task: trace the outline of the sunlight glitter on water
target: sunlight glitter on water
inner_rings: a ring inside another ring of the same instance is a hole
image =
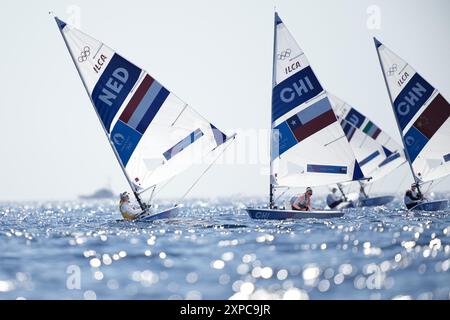
[[[0,299],[121,299],[376,299],[450,299],[450,219],[448,213],[416,215],[403,211],[396,202],[387,208],[350,209],[343,218],[326,220],[271,221],[251,220],[238,206],[225,202],[211,209],[204,205],[186,204],[176,220],[139,223],[116,221],[119,217],[115,202],[89,203],[65,202],[40,204],[4,204],[0,206]]]

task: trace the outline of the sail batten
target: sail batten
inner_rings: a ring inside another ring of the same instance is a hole
[[[441,178],[450,173],[450,163],[445,161],[445,157],[450,151],[450,146],[448,142],[450,138],[450,105],[442,95],[410,65],[378,40],[374,39],[376,48],[394,113],[414,179],[418,182],[426,182]]]

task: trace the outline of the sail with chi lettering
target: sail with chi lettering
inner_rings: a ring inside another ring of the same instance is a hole
[[[230,139],[222,132],[144,70],[131,62],[106,45],[55,17],[57,23],[103,128],[136,196],[140,192],[160,185],[196,163],[202,163],[202,158],[210,158],[212,153],[217,153]]]
[[[403,148],[393,139],[373,122],[353,107],[336,96],[328,92],[329,97],[335,113],[341,125],[364,175],[366,178],[370,178],[371,183],[385,176],[406,162],[405,158]]]
[[[272,120],[271,169],[272,184],[276,186],[296,187],[329,185],[335,183],[360,179],[363,175],[350,146],[332,108],[327,92],[322,88],[305,55],[280,18],[275,12],[275,33],[273,67]]]
[[[409,162],[411,163],[415,179],[422,182],[426,182],[441,178],[450,174],[450,105],[444,97],[410,65],[378,40],[374,39],[380,62],[386,83],[392,102],[393,111],[405,146]]]

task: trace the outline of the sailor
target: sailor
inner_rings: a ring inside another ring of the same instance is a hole
[[[142,214],[144,213],[139,207],[139,209],[134,206],[130,203],[129,196],[128,192],[124,192],[120,194],[120,206],[119,208],[122,215],[125,220],[132,221],[136,219]]]
[[[332,191],[332,193],[328,195],[326,200],[329,208],[332,209],[336,207],[341,203],[345,201],[344,197],[341,195],[340,195],[336,192],[339,190],[335,187],[333,187],[331,191]]]
[[[307,187],[305,192],[304,194],[300,194],[291,198],[291,202],[292,210],[303,211],[310,211],[312,210],[311,203],[312,189],[309,187]]]
[[[416,183],[413,183],[410,189],[406,191],[404,198],[404,202],[408,210],[412,208],[424,200],[422,193],[418,190],[417,185]]]

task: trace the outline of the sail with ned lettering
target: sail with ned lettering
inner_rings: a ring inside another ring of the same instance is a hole
[[[143,69],[128,60],[106,45],[55,17],[58,26],[96,112],[119,162],[136,196],[141,192],[150,188],[154,188],[175,176],[184,170],[217,152],[229,140],[227,136]]]

